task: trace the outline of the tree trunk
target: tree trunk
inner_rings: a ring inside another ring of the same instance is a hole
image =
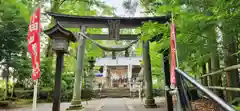
[[[207,63],[203,63],[202,68],[202,74],[206,74],[207,73],[206,64]],[[205,78],[202,78],[202,84],[205,86],[207,86],[207,77],[203,77]]]
[[[49,66],[46,70],[46,74],[50,75],[52,74],[53,66],[54,62],[52,61],[54,60],[53,53],[54,55],[52,48],[52,41],[48,36],[47,39],[47,45],[45,51],[45,57],[48,58],[49,62],[48,61]],[[61,0],[51,0],[51,12],[58,12],[61,4]],[[54,23],[54,19],[52,18],[51,17],[51,22],[49,26],[50,26]],[[41,84],[42,81],[38,82]]]
[[[212,55],[210,57],[211,61],[211,72],[214,72],[220,69],[219,56],[218,48],[216,47],[218,47],[217,38],[218,38],[217,35],[215,28],[215,26],[212,27],[211,26],[207,32],[208,40],[209,40],[208,43],[209,48],[211,52],[210,54]],[[216,75],[210,76],[215,79],[212,79],[212,85],[215,86],[221,86],[222,82],[221,80],[221,76],[222,75],[218,74]],[[223,95],[222,91],[218,90],[214,90],[215,93],[221,97],[223,97]]]
[[[5,84],[6,86],[5,85],[6,89],[5,94],[5,99],[9,97],[8,96],[9,90],[8,91],[9,87],[9,83],[8,85],[9,81],[9,76],[6,76]]]
[[[228,33],[227,31],[228,29],[225,30],[223,30],[224,35],[223,36],[223,43],[224,61],[225,67],[230,67],[228,66],[236,65],[237,63],[237,56],[233,54],[237,52],[236,49],[236,42],[234,36],[231,36],[230,32]],[[239,83],[239,76],[238,71],[236,68],[235,70],[227,71],[226,72],[227,86],[230,87],[238,87],[240,86]],[[232,92],[230,93],[231,97],[229,99],[230,101],[234,98],[239,96],[240,95],[236,92]]]
[[[214,72],[220,69],[219,57],[216,49],[216,52],[212,51],[211,60],[211,72]],[[216,74],[218,75],[214,75],[211,77],[215,79],[212,79],[213,86],[221,86],[222,85],[221,76],[220,74]],[[213,91],[221,97],[223,97],[223,95],[222,91],[218,90]]]
[[[240,42],[240,38],[238,37],[236,37],[236,51],[239,51],[240,47],[239,49]],[[237,63],[238,65],[240,62],[240,53],[239,53],[236,55],[238,60]]]
[[[9,80],[10,74],[9,65],[9,61],[11,61],[11,54],[12,53],[8,52],[8,57],[6,59],[7,63],[6,61],[6,74],[7,72],[6,77],[6,98],[8,98],[9,90]]]
[[[207,72],[210,73],[211,73],[211,59],[209,59],[208,64],[208,68]],[[208,86],[212,86],[212,77],[210,76],[207,77],[208,81]]]
[[[15,84],[15,81],[14,83],[15,76],[11,76],[13,77],[12,81],[13,80],[11,93],[11,99],[13,97],[14,93],[15,86],[14,88]]]
[[[52,45],[52,41],[49,37],[48,39],[47,48],[45,54],[46,57],[52,57],[53,56]],[[51,12],[58,12],[61,4],[61,0],[53,0],[51,4],[52,4]],[[53,24],[54,20],[52,17],[50,25]]]
[[[3,74],[4,72],[5,84],[5,90],[4,99],[7,99],[8,98],[9,90],[9,70],[8,65],[6,69],[4,69],[4,70]]]

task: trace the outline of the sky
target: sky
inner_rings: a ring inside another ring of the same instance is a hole
[[[116,8],[116,14],[119,16],[127,16],[125,13],[124,8],[122,6],[122,2],[125,0],[101,0],[103,1],[107,4],[115,8]],[[141,7],[140,8],[140,4],[137,8],[137,10],[134,16],[136,17],[143,16],[145,16],[139,12],[142,12],[143,11]]]

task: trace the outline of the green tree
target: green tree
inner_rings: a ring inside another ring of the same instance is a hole
[[[1,61],[0,65],[5,66],[4,72],[7,72],[5,73],[6,83],[6,93],[10,92],[9,91],[8,83],[10,75],[10,68],[18,68],[13,64],[19,60],[19,57],[22,56],[22,52],[25,48],[24,47],[24,42],[26,42],[27,27],[27,23],[22,15],[21,11],[16,4],[10,4],[13,3],[8,1],[4,1],[1,3],[0,14],[1,12],[0,23],[0,29],[1,33],[0,42],[1,46],[0,47],[1,48],[0,55],[0,61]]]
[[[196,68],[202,66],[203,63],[207,63],[210,58],[211,62],[211,72],[215,71],[219,69],[221,65],[225,67],[231,66],[236,64],[239,59],[236,53],[239,46],[238,39],[239,41],[239,26],[239,19],[236,18],[239,17],[239,7],[240,2],[238,0],[226,1],[218,0],[214,1],[208,0],[190,0],[192,1],[182,0],[178,1],[172,0],[141,0],[141,5],[144,6],[147,11],[152,13],[155,15],[162,15],[166,14],[170,12],[174,14],[174,21],[177,26],[177,43],[178,57],[180,66],[184,71],[187,67],[190,73],[199,75],[201,72]],[[237,70],[227,71],[227,85],[233,87],[239,87],[239,78]],[[169,46],[168,44],[169,32],[166,30],[160,30],[166,35],[159,43],[161,44],[160,48],[167,48],[163,46]],[[213,80],[211,85],[222,86],[220,75],[215,75],[214,78],[218,78]],[[144,32],[149,32],[154,34],[152,30],[157,30],[159,25],[152,27],[150,32],[146,27]],[[231,95],[235,97],[238,95],[233,92]],[[145,26],[148,27],[153,26],[153,25],[146,24]],[[144,36],[148,38],[153,36]]]

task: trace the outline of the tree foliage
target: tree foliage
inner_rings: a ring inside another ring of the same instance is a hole
[[[48,1],[43,2],[39,0],[9,0],[3,1],[1,0],[0,17],[0,29],[1,33],[0,42],[0,63],[2,70],[8,68],[10,71],[7,76],[12,77],[17,80],[16,87],[33,89],[33,82],[31,78],[32,69],[31,64],[31,59],[27,52],[27,38],[28,24],[30,16],[37,4],[41,3],[41,7],[42,11],[48,10],[50,8],[51,11],[64,13],[76,15],[99,15],[97,14],[106,15],[113,15],[113,8],[98,0],[74,0],[70,1],[64,0],[51,0],[51,6],[47,8]],[[43,53],[48,51],[46,44],[48,44],[48,39],[42,39],[47,36],[40,34],[41,38],[41,76],[39,80],[40,89],[49,87],[53,87],[54,83],[54,70],[55,64],[54,56],[50,57],[46,57]],[[70,50],[70,54],[65,56],[65,62],[64,66],[63,79],[62,81],[64,90],[72,90],[73,86],[73,80],[75,70],[76,54],[77,43],[72,43],[69,48]],[[85,60],[84,64],[88,64],[88,57],[97,57],[102,56],[97,52],[102,51],[94,45],[89,41],[87,41],[86,52]],[[89,33],[102,33],[102,29],[90,29],[86,31]],[[81,29],[69,29],[75,32]],[[47,17],[45,16],[42,14],[43,17]]]
[[[179,64],[181,69],[198,76],[203,73],[201,69],[203,65],[201,64],[205,64],[211,59],[211,65],[208,70],[208,72],[212,72],[217,70],[221,67],[226,67],[240,63],[239,62],[239,55],[237,55],[237,51],[239,46],[239,30],[238,32],[239,24],[239,8],[240,2],[237,0],[226,1],[218,0],[213,1],[211,0],[178,0],[180,1],[172,0],[141,0],[141,5],[147,10],[147,14],[160,15],[164,15],[172,13],[173,17],[173,21],[176,25],[177,52]],[[146,40],[152,37],[157,33],[155,31],[164,33],[164,37],[158,44],[158,50],[169,48],[169,23],[166,27],[160,24],[152,23],[145,23],[143,27],[143,34],[147,33],[142,37]],[[238,70],[227,72],[227,86],[235,87],[239,87],[239,82]],[[212,76],[215,78],[212,85],[216,85],[218,86],[222,85],[221,81],[221,77],[217,76]],[[225,78],[222,82],[226,82]],[[231,95],[236,96],[235,93]]]
[[[239,33],[240,19],[239,21],[240,13],[240,1],[238,0],[225,1],[219,0],[211,1],[213,0],[178,0],[141,0],[138,2],[131,0],[125,0],[123,5],[127,13],[134,15],[139,4],[146,9],[146,15],[156,15],[158,16],[172,14],[172,21],[176,24],[177,50],[177,54],[179,67],[193,75],[199,76],[203,73],[202,68],[211,61],[211,67],[208,68],[208,72],[212,72],[224,67],[239,64],[240,58],[239,50],[240,44]],[[26,87],[32,83],[31,78],[31,60],[27,53],[27,43],[26,39],[27,33],[27,29],[30,15],[36,4],[38,4],[43,1],[37,0],[1,0],[0,9],[0,30],[1,34],[0,41],[0,64],[4,69],[13,70],[8,73],[8,76],[11,73],[13,77],[17,79],[17,83]],[[162,39],[156,42],[152,42],[150,46],[151,63],[152,67],[152,73],[157,75],[152,78],[162,78],[162,55],[159,51],[168,49],[170,45],[170,23],[160,24],[153,22],[145,22],[143,26],[135,31],[129,30],[123,30],[122,33],[130,33],[137,32],[141,29],[142,34],[141,40],[147,40],[159,34],[163,34]],[[42,8],[53,12],[76,15],[87,16],[106,15],[115,16],[113,8],[98,0],[52,0],[49,2],[45,1]],[[53,81],[55,62],[55,58],[54,54],[51,50],[51,42],[47,37],[41,41],[43,45],[41,53],[44,52],[46,53],[41,55],[41,72],[40,87],[46,87],[53,86]],[[72,83],[72,79],[76,68],[75,66],[78,43],[71,43],[69,48],[70,50],[70,54],[66,55],[65,58],[63,85],[64,89],[72,89],[68,85]],[[102,56],[102,50],[95,45],[90,41],[86,40],[86,48],[84,61],[84,65],[88,67],[88,58],[91,57],[97,58]],[[240,86],[238,74],[238,70],[226,72],[228,81],[226,82],[227,86],[236,87]],[[221,76],[213,76],[216,80],[210,85],[222,85],[225,81],[220,82]],[[103,33],[102,29],[88,29],[86,33]],[[136,51],[138,55],[142,55],[141,46],[140,42]],[[115,43],[113,42],[97,41],[110,45]],[[68,29],[74,32],[79,32],[81,29]],[[50,22],[49,28],[53,25],[53,21]],[[50,7],[45,6],[50,3]],[[41,34],[41,38],[46,37]],[[90,79],[92,75],[89,74]],[[238,94],[231,94],[236,96]]]

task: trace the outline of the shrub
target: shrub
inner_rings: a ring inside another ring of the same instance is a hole
[[[97,96],[96,95],[96,94],[92,89],[86,88],[82,90],[82,97],[80,98],[87,100],[89,100]]]
[[[0,107],[8,107],[10,103],[9,101],[0,101]]]
[[[17,88],[19,89],[15,89],[14,94],[17,98],[25,99],[29,99],[33,98],[33,90],[32,89],[26,90],[22,88]]]
[[[52,101],[53,89],[51,88],[47,88],[43,87],[45,88],[41,88],[38,94],[39,99],[41,100],[48,101]]]
[[[164,95],[164,91],[160,89],[153,89],[153,96],[155,97],[159,96],[163,96]]]
[[[61,101],[63,101],[68,102],[72,100],[73,92],[73,90],[64,90],[63,92],[62,90],[61,97]]]

